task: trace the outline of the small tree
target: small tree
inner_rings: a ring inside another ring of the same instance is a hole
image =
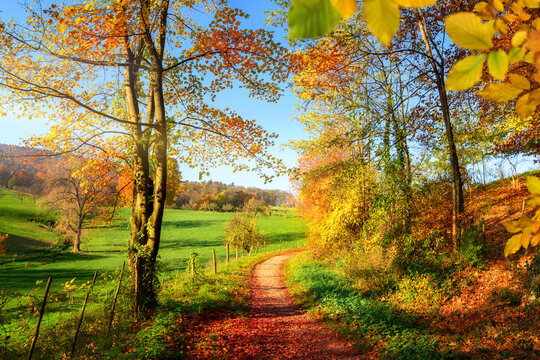
[[[83,230],[97,223],[112,219],[114,214],[116,194],[115,189],[117,178],[115,174],[113,164],[102,162],[101,166],[94,166],[90,160],[81,158],[68,158],[63,165],[58,167],[50,177],[49,190],[46,200],[47,205],[59,212],[60,218],[58,225],[59,230],[73,238],[73,252],[79,252]]]
[[[254,246],[264,241],[265,237],[258,227],[257,214],[269,215],[269,208],[267,204],[257,199],[250,199],[244,207],[242,212],[235,213],[232,218],[227,224],[225,229],[226,235],[225,239],[226,243],[243,248],[250,254]]]

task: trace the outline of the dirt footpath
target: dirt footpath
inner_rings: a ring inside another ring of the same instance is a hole
[[[308,316],[299,306],[295,304],[284,284],[283,269],[284,263],[296,253],[289,253],[275,256],[255,266],[250,285],[251,289],[251,307],[246,317],[233,317],[209,319],[201,330],[205,333],[196,345],[190,355],[196,359],[207,359],[211,358],[244,360],[249,359],[355,359],[359,358],[348,345],[340,341],[335,334]]]

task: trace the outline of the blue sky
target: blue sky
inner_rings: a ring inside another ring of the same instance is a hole
[[[275,156],[282,158],[287,166],[294,166],[296,162],[296,154],[292,150],[285,148],[284,144],[292,140],[301,139],[306,137],[301,124],[292,120],[295,112],[295,97],[288,88],[281,100],[276,103],[267,103],[248,97],[246,92],[240,89],[224,91],[216,100],[218,104],[226,104],[230,108],[246,118],[254,119],[268,131],[278,133],[279,137],[272,151]],[[0,143],[19,145],[23,139],[33,134],[40,134],[48,131],[44,120],[37,118],[33,119],[25,118],[18,119],[12,113],[0,118],[2,129],[0,133]],[[211,175],[202,180],[210,180],[219,181],[229,184],[234,182],[235,185],[250,186],[269,189],[275,189],[290,190],[288,177],[280,177],[267,184],[254,173],[244,172],[234,173],[226,167],[220,167],[211,171]],[[270,0],[230,0],[230,6],[240,8],[251,16],[244,24],[249,27],[265,27],[266,16],[263,11],[274,6]],[[2,18],[19,17],[21,13],[18,3],[10,1],[1,3],[0,8]],[[199,181],[199,170],[180,166],[184,180]],[[276,31],[276,40],[284,40],[285,34],[283,29],[271,29]]]

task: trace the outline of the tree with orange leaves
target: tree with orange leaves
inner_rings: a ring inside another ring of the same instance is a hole
[[[27,8],[28,18],[24,25],[11,21],[2,23],[0,37],[0,86],[7,91],[7,101],[18,102],[26,114],[35,112],[51,118],[54,124],[47,135],[31,139],[54,152],[74,152],[79,156],[92,159],[105,155],[126,162],[131,169],[133,184],[133,204],[129,258],[135,296],[134,309],[138,315],[157,306],[155,290],[156,278],[155,267],[161,236],[161,228],[167,191],[167,157],[172,148],[177,150],[176,156],[183,164],[203,164],[207,167],[219,164],[230,164],[236,169],[259,169],[279,166],[279,162],[267,150],[275,137],[250,120],[245,119],[231,110],[214,108],[210,102],[218,92],[239,84],[247,89],[252,97],[273,101],[280,96],[280,84],[288,75],[286,50],[275,43],[268,31],[241,29],[241,22],[247,15],[239,10],[230,8],[225,1],[199,0],[180,1],[176,0],[117,0],[103,3],[88,1],[68,5]],[[196,12],[206,18],[199,24],[190,15]],[[251,159],[253,163],[237,162],[239,158]]]
[[[45,200],[46,205],[59,213],[59,220],[56,227],[61,232],[68,236],[73,245],[73,252],[80,252],[83,233],[85,229],[109,223],[113,220],[118,201],[116,191],[117,174],[114,167],[114,163],[99,160],[99,164],[91,160],[73,157],[69,157],[55,167],[50,169],[47,179],[48,193]]]

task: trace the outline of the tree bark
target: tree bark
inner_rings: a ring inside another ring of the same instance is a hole
[[[437,64],[432,53],[424,18],[420,11],[419,16],[418,24],[432,69],[436,77],[436,84],[439,95],[441,111],[445,127],[452,177],[452,245],[455,252],[458,247],[459,217],[464,210],[464,206],[463,187],[454,137],[449,108],[448,99],[445,86],[444,59],[440,58],[441,64]]]
[[[75,234],[75,238],[73,244],[73,253],[77,253],[80,252],[81,235],[82,231],[82,224],[80,223]]]

